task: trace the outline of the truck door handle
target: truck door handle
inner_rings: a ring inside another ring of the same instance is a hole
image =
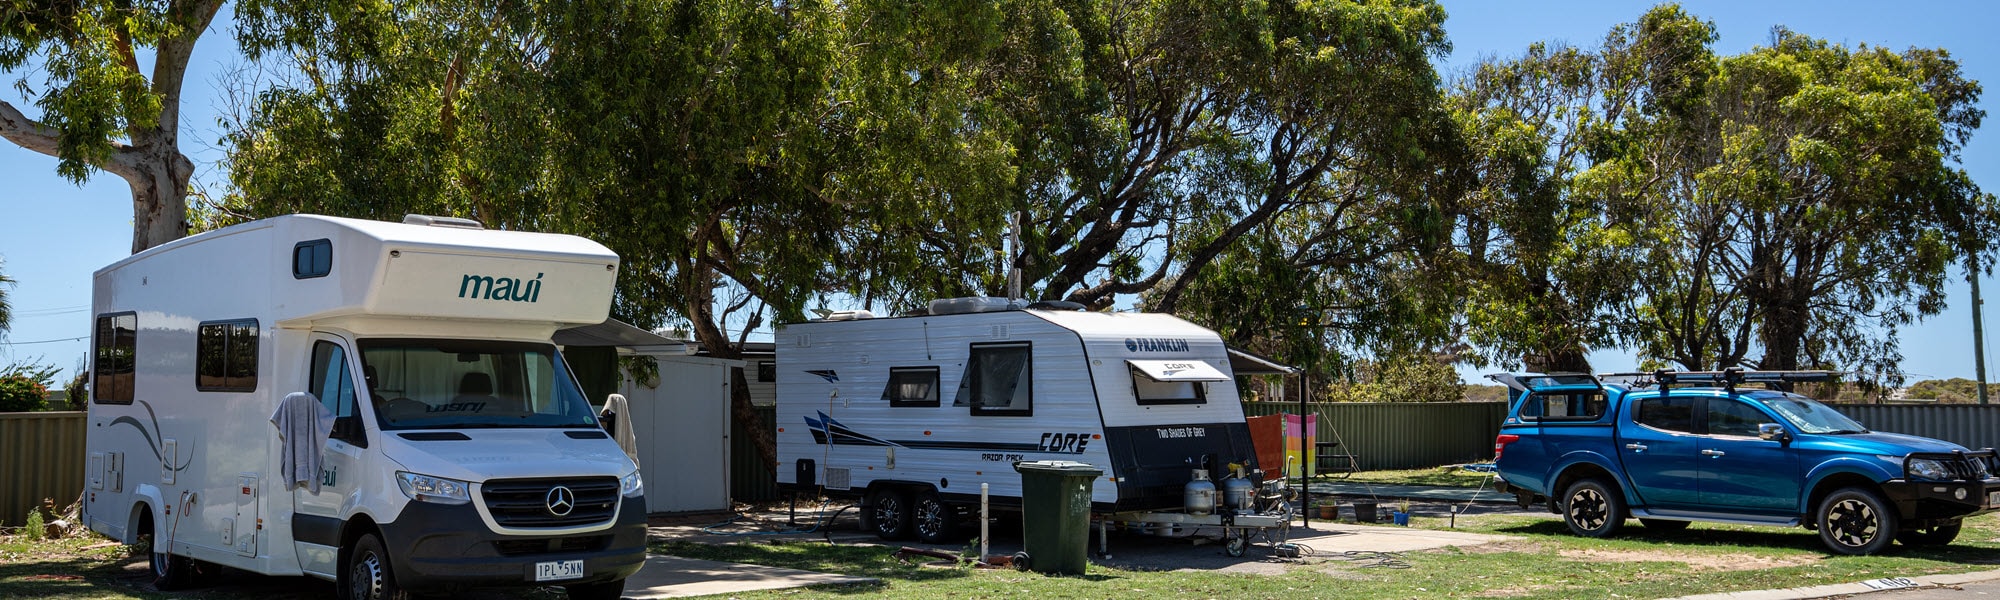
[[[1649,448],[1646,445],[1637,443],[1627,443],[1624,448],[1638,452],[1644,452]]]
[[[1702,455],[1717,457],[1725,456],[1725,452],[1717,450],[1705,449],[1701,451]]]

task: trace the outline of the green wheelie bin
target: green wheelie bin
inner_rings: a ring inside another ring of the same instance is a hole
[[[1016,462],[1014,466],[1022,480],[1023,553],[1015,557],[1016,567],[1046,574],[1083,574],[1087,565],[1092,487],[1095,479],[1103,475],[1102,470],[1087,463],[1057,460]]]

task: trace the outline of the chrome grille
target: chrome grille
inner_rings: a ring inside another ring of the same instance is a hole
[[[619,499],[619,482],[613,477],[589,478],[554,478],[493,480],[481,485],[481,497],[497,524],[508,527],[569,527],[601,523],[615,516]],[[549,509],[549,494],[558,486],[567,488],[573,493],[574,503],[567,514],[557,514]]]

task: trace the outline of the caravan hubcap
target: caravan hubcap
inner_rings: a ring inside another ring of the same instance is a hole
[[[919,502],[915,516],[915,523],[919,534],[925,537],[934,538],[940,536],[943,532],[945,518],[942,511],[949,510],[940,502],[924,500]]]

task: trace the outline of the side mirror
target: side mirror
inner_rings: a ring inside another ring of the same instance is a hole
[[[1773,440],[1783,442],[1790,441],[1790,436],[1782,425],[1775,423],[1763,423],[1758,425],[1758,433],[1760,438],[1764,440]]]
[[[329,437],[351,442],[363,439],[364,435],[361,419],[355,415],[336,417]]]

